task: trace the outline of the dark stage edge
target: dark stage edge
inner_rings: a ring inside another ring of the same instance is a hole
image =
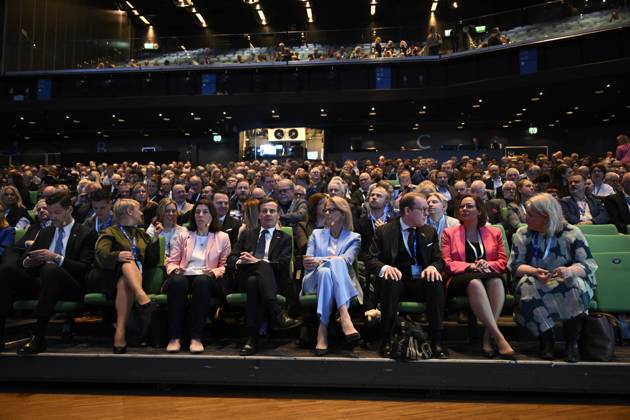
[[[190,355],[185,352],[175,355],[166,354],[163,349],[132,349],[128,355],[113,355],[108,348],[100,347],[72,346],[33,356],[19,356],[8,350],[0,354],[0,382],[7,383],[168,384],[245,386],[254,387],[344,388],[351,389],[393,389],[427,391],[499,391],[503,392],[629,395],[630,363],[626,360],[608,363],[582,362],[573,365],[560,361],[541,361],[520,354],[518,361],[489,360],[475,357],[463,357],[455,351],[451,359],[402,362],[377,357],[374,351],[363,349],[356,351],[350,350],[320,358],[308,355],[308,351],[294,351],[294,357],[277,348],[252,357],[235,356],[237,349],[236,343],[231,343],[227,355],[226,348],[215,352],[209,349],[202,355]],[[627,353],[626,348],[620,348],[621,353]]]

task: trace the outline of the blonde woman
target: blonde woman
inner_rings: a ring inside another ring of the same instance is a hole
[[[445,228],[449,228],[459,226],[460,224],[459,220],[453,217],[447,216],[446,212],[448,204],[446,197],[440,193],[435,192],[427,195],[426,197],[429,210],[428,211],[427,223],[435,228],[438,236],[440,243],[442,239],[442,234]]]
[[[320,321],[317,336],[316,355],[322,356],[328,353],[328,327],[333,309],[333,300],[336,304],[341,320],[341,326],[347,341],[352,344],[358,342],[361,338],[353,324],[348,311],[348,307],[351,301],[355,296],[362,303],[363,294],[353,268],[353,264],[360,250],[361,238],[359,234],[352,232],[352,215],[349,204],[343,197],[330,197],[326,202],[324,207],[325,221],[325,228],[314,230],[310,236],[306,253],[303,259],[303,264],[306,271],[303,282],[302,289],[302,294],[318,294],[317,313]]]
[[[10,226],[18,228],[26,228],[30,223],[30,219],[28,212],[23,203],[22,198],[17,188],[11,185],[9,185],[2,188],[2,191],[0,195],[0,201],[4,207],[4,216]]]
[[[113,209],[114,225],[101,231],[95,246],[95,257],[96,267],[102,271],[95,278],[102,283],[97,286],[100,292],[111,295],[115,294],[115,307],[117,316],[113,350],[114,354],[121,354],[126,352],[126,323],[134,302],[138,303],[137,308],[142,328],[141,339],[146,338],[152,313],[157,308],[157,304],[151,300],[142,288],[143,280],[143,274],[158,263],[159,255],[159,247],[148,234],[141,230],[143,217],[139,203],[131,199],[118,199]]]
[[[158,237],[165,237],[165,257],[171,256],[170,255],[172,247],[179,234],[188,231],[184,227],[177,224],[177,219],[178,215],[176,202],[169,198],[163,198],[160,202],[157,208],[156,217],[148,228],[146,233],[153,238]]]

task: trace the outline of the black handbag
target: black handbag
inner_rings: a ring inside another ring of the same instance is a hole
[[[619,326],[616,318],[609,314],[598,312],[589,315],[584,322],[582,333],[580,346],[581,354],[583,360],[608,362],[614,360],[615,339],[616,341],[615,328]]]
[[[396,321],[395,330],[392,341],[392,358],[401,361],[424,359],[430,359],[432,355],[432,351],[427,339],[428,337],[419,324],[411,320],[399,316]]]

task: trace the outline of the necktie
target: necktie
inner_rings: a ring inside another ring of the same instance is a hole
[[[256,258],[260,259],[264,258],[265,254],[266,243],[266,239],[269,232],[266,229],[262,231],[258,240],[254,254]]]
[[[407,228],[408,233],[407,242],[410,254],[414,260],[414,262],[416,258],[415,253],[415,247],[416,249],[415,242],[415,229],[410,227],[411,228]]]
[[[64,235],[65,233],[63,228],[58,228],[58,234],[54,249],[55,254],[63,255],[63,243]]]

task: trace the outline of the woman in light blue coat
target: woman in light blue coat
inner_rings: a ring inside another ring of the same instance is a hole
[[[360,250],[361,238],[359,234],[352,232],[352,215],[349,204],[343,197],[331,197],[326,201],[324,212],[326,217],[325,228],[314,230],[309,239],[307,250],[303,262],[306,273],[303,280],[302,294],[317,294],[318,298],[317,307],[317,313],[320,321],[317,336],[316,355],[322,356],[328,352],[328,326],[335,302],[340,316],[342,329],[347,341],[352,344],[357,343],[361,338],[354,326],[348,312],[348,307],[351,301],[355,296],[361,303],[363,296],[362,291],[353,268],[353,264]]]

